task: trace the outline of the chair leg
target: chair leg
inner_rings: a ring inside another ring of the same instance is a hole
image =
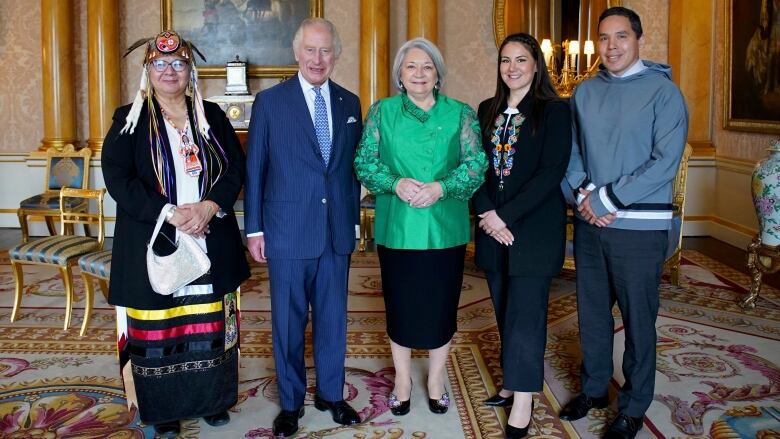
[[[15,292],[14,299],[13,308],[10,320],[13,322],[17,319],[21,303],[23,291],[23,286],[24,282],[22,264],[12,261],[12,269],[14,277],[15,283]]]
[[[84,223],[83,225],[85,237],[92,237],[90,228],[88,224]]]
[[[26,244],[29,240],[29,234],[27,220],[27,214],[23,209],[19,209],[17,213],[18,215],[22,236],[22,242]]]
[[[50,236],[54,236],[57,235],[56,229],[55,229],[53,217],[49,216],[45,216],[44,219]]]
[[[108,300],[109,294],[109,290],[108,283],[106,280],[102,279],[98,279],[99,284],[103,295],[106,300]]]
[[[66,307],[65,320],[63,330],[68,330],[70,323],[72,313],[73,301],[73,283],[72,274],[70,266],[66,266],[60,267],[60,271],[62,275],[65,288],[66,303]]]
[[[79,336],[84,336],[89,323],[93,306],[94,286],[91,279],[89,275],[83,272],[81,274],[85,287],[86,293],[85,300],[84,315],[82,324]]]
[[[672,285],[677,286],[679,286],[680,268],[680,263],[681,262],[677,261],[676,262],[671,268],[671,281]]]
[[[681,251],[678,249],[667,261],[668,266],[670,271],[670,280],[671,284],[675,286],[679,286],[679,281],[681,266]]]

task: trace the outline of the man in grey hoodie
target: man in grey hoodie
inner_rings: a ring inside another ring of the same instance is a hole
[[[561,419],[572,421],[586,416],[590,408],[608,406],[608,387],[613,371],[612,359],[614,322],[611,311],[616,301],[621,312],[626,340],[622,366],[625,380],[618,397],[619,414],[606,431],[605,438],[633,438],[642,426],[644,414],[652,401],[654,391],[656,334],[655,325],[659,307],[658,288],[667,251],[669,230],[672,224],[672,202],[673,181],[686,143],[688,118],[685,102],[679,89],[671,80],[670,67],[639,59],[639,50],[644,43],[640,18],[634,11],[620,6],[606,9],[599,19],[599,52],[603,66],[596,76],[582,83],[571,98],[574,130],[572,154],[563,188],[577,205],[574,247],[577,271],[577,291],[580,337],[583,356],[581,375],[582,393],[566,405],[560,414]]]

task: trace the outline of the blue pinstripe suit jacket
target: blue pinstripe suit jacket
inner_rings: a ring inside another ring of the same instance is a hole
[[[253,107],[248,136],[248,150],[245,193],[245,232],[249,234],[262,231],[265,239],[265,255],[269,258],[292,259],[306,259],[320,257],[325,246],[328,226],[335,251],[339,254],[351,254],[355,243],[355,226],[359,221],[359,201],[360,187],[353,170],[353,157],[362,132],[361,108],[358,97],[330,80],[330,106],[333,124],[332,154],[329,164],[325,164],[320,152],[311,117],[297,75],[289,79],[257,94]]]

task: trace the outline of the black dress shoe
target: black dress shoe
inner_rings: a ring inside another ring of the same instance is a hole
[[[604,437],[606,439],[633,439],[642,427],[643,421],[642,417],[637,418],[631,417],[624,413],[620,413],[610,425]]]
[[[343,425],[351,425],[359,423],[360,419],[356,411],[343,400],[332,402],[322,399],[319,395],[315,395],[315,408],[321,411],[329,410],[332,415],[332,419],[337,423]]]
[[[531,411],[530,409],[531,414],[528,422],[525,427],[519,428],[511,425],[507,423],[505,431],[507,439],[520,439],[526,437],[530,426],[533,415],[535,401],[532,398]]]
[[[173,439],[177,437],[180,433],[180,425],[179,420],[162,423],[154,424],[155,435],[163,439]]]
[[[585,417],[591,408],[603,408],[608,406],[609,402],[608,396],[599,397],[593,398],[588,396],[583,393],[579,395],[569,402],[561,411],[559,415],[560,419],[568,421],[575,421],[584,417]]]
[[[439,399],[433,399],[429,398],[429,410],[433,413],[438,414],[442,414],[447,413],[450,402],[448,392],[444,392]]]
[[[203,418],[206,423],[211,426],[216,427],[220,426],[225,425],[230,422],[230,417],[228,411],[224,411],[213,415],[205,416]]]
[[[511,407],[514,402],[514,394],[507,397],[503,397],[498,393],[495,395],[490,397],[484,401],[484,404],[488,406],[507,407]]]
[[[302,406],[300,409],[291,411],[282,410],[273,421],[273,432],[274,436],[288,437],[293,435],[299,430],[298,420],[304,416],[304,409]]]

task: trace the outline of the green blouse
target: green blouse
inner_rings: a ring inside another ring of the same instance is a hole
[[[468,105],[439,94],[433,107],[427,113],[417,106],[403,93],[377,102],[369,109],[362,138],[354,162],[357,176],[364,186],[376,195],[376,206],[374,236],[376,244],[397,249],[442,249],[464,244],[470,240],[468,201],[483,181],[487,167],[487,159],[481,145],[481,134],[476,114]],[[395,195],[395,186],[400,178],[412,178],[424,182],[439,181],[444,191],[441,199],[432,205],[424,208],[413,208]]]

